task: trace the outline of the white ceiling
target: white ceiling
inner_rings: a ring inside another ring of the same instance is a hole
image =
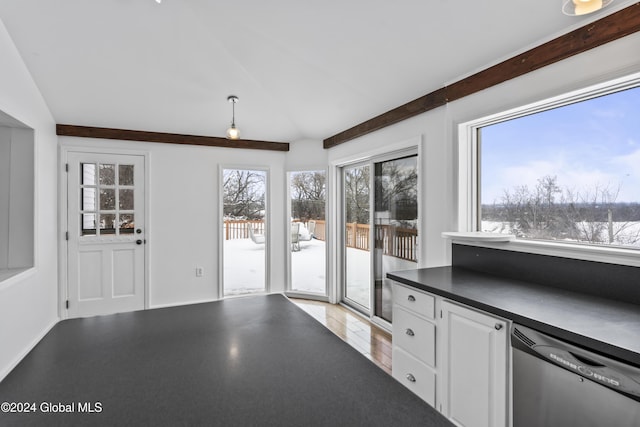
[[[245,139],[288,141],[325,138],[617,10],[633,2],[620,0],[607,10],[584,17],[569,17],[561,14],[561,0],[399,0],[324,0],[316,3],[297,0],[164,0],[159,4],[152,0],[0,0],[0,15],[58,123],[223,137],[231,118],[231,106],[226,99],[230,93],[239,96],[235,120]]]

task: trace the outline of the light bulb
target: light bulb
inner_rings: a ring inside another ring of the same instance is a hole
[[[232,124],[230,128],[227,130],[226,135],[228,139],[235,140],[239,139],[240,135],[240,133],[238,129],[236,128],[235,124]]]

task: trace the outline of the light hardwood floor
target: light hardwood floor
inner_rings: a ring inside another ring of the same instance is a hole
[[[340,305],[336,305],[323,302],[294,298],[289,298],[293,302],[369,359],[391,376],[392,346],[392,338],[389,333],[376,326],[361,316]]]

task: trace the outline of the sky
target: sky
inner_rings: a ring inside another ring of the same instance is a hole
[[[505,190],[512,192],[515,187],[526,185],[532,190],[539,179],[545,176],[557,176],[557,184],[564,189],[593,194],[596,188],[608,188],[612,191],[619,191],[617,202],[640,202],[640,86],[627,90],[485,127],[481,131],[481,184],[482,204],[500,203]]]

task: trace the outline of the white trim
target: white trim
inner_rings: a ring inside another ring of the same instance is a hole
[[[0,373],[0,383],[35,347],[50,331],[61,319],[57,318],[47,326],[40,331],[24,350],[17,355]]]
[[[640,73],[636,72],[630,75],[594,85],[527,105],[463,123],[458,125],[458,228],[459,232],[476,231],[478,224],[477,212],[479,187],[478,170],[478,151],[477,130],[482,127],[531,114],[639,86],[640,82]],[[464,243],[467,245],[511,250],[515,251],[626,265],[640,266],[640,250],[600,246],[584,244],[547,241],[517,240],[507,243]]]

